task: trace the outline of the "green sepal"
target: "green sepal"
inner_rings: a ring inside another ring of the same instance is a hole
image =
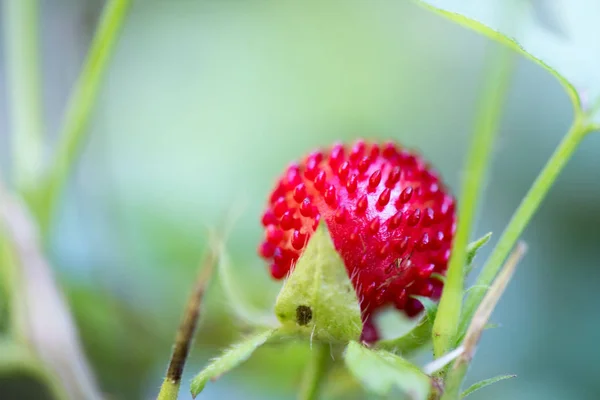
[[[193,378],[191,385],[191,393],[194,398],[202,391],[209,380],[215,380],[225,373],[240,365],[249,358],[256,349],[264,344],[275,334],[276,330],[272,330],[262,331],[246,338],[242,341],[232,346],[228,349],[220,356],[212,360],[209,365],[204,368],[200,373]]]
[[[281,331],[286,334],[297,335],[331,343],[345,343],[359,338],[362,330],[362,325],[359,301],[342,259],[336,250],[325,224],[321,223],[317,230],[313,235],[291,274],[285,282],[277,298],[275,306],[275,313],[282,325]]]

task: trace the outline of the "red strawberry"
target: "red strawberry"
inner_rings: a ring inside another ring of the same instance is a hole
[[[271,262],[271,275],[276,279],[282,279],[291,271],[321,219],[326,222],[335,247],[343,259],[361,304],[362,317],[364,322],[363,339],[369,341],[377,340],[377,332],[370,318],[374,312],[391,304],[411,317],[417,315],[423,308],[420,302],[409,296],[416,295],[439,299],[443,283],[431,275],[445,273],[455,228],[455,203],[438,176],[420,157],[391,143],[380,146],[359,140],[350,149],[338,143],[327,152],[312,152],[303,162],[290,165],[273,192],[262,221],[266,229],[265,240],[259,247],[260,255]]]

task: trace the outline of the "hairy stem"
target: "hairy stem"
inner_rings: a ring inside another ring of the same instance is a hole
[[[299,400],[315,400],[319,398],[319,393],[327,371],[330,357],[330,349],[328,345],[324,344],[317,344],[311,351],[310,358],[305,368],[305,369],[298,397]]]
[[[178,329],[175,340],[174,349],[170,361],[165,379],[156,400],[173,400],[177,399],[183,371],[189,352],[200,314],[200,308],[205,289],[214,269],[218,257],[217,252],[211,249],[209,253],[204,261],[187,303],[183,318]]]
[[[464,311],[461,317],[461,323],[459,332],[460,336],[465,332],[471,318],[510,251],[515,244],[548,192],[554,182],[588,131],[585,120],[577,115],[572,126],[542,170],[526,195],[521,202],[501,236],[498,243],[489,257],[480,274],[475,285],[469,293],[466,299]]]
[[[43,195],[43,201],[38,212],[38,217],[42,233],[46,236],[51,221],[51,217],[69,174],[78,155],[95,102],[99,88],[129,5],[131,0],[108,0],[104,8],[82,70],[69,99],[56,151],[50,166],[46,191]]]
[[[23,190],[31,190],[37,182],[41,169],[43,158],[43,120],[39,55],[38,25],[39,27],[38,0],[5,0],[3,10],[3,20],[5,39],[5,58],[7,65],[7,87],[13,163],[12,168],[13,184]]]
[[[478,207],[478,202],[487,173],[493,145],[511,75],[514,57],[513,51],[502,47],[495,51],[494,55],[489,62],[484,78],[485,84],[471,139],[471,144],[466,163],[464,180],[459,201],[458,224],[457,231],[454,241],[446,279],[436,318],[433,327],[433,338],[434,356],[439,358],[451,349],[458,327],[463,297],[464,275],[464,269],[467,259],[467,247]]]

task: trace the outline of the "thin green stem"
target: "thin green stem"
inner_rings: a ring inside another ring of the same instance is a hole
[[[469,364],[467,363],[460,363],[453,369],[448,373],[447,378],[444,383],[444,390],[440,399],[441,400],[456,400],[460,399],[461,387],[466,374],[468,370]]]
[[[310,358],[305,368],[305,369],[298,397],[299,400],[315,400],[319,398],[319,394],[327,372],[330,358],[330,349],[328,345],[324,344],[317,344],[311,351]]]
[[[543,200],[554,182],[588,131],[585,120],[577,115],[572,126],[542,170],[515,212],[482,270],[474,287],[470,290],[465,302],[465,306],[460,325],[459,337],[464,333],[475,311],[506,258]]]
[[[158,395],[156,400],[177,400],[181,382],[180,380],[174,381],[167,377],[164,380],[162,384]]]
[[[483,78],[485,82],[471,140],[471,145],[466,163],[464,180],[461,193],[459,205],[457,234],[454,239],[452,252],[443,293],[441,298],[437,315],[433,327],[433,340],[434,354],[436,358],[445,354],[451,349],[457,330],[460,317],[464,282],[464,269],[467,259],[467,248],[478,207],[478,202],[487,173],[493,145],[511,75],[514,57],[513,51],[502,47],[498,49],[494,48],[495,54],[490,60]]]
[[[66,181],[79,153],[80,146],[85,135],[92,110],[109,60],[131,0],[109,0],[104,7],[101,17],[82,71],[68,102],[67,108],[55,155],[50,166],[46,192],[43,197],[43,203],[39,205],[42,209],[38,211],[40,227],[43,234],[47,234],[51,220],[51,216],[59,199]]]
[[[13,184],[23,190],[30,190],[36,183],[41,171],[43,151],[43,128],[41,84],[39,57],[38,22],[38,0],[4,0],[3,21],[5,37],[5,58],[7,65],[7,86],[13,163],[12,168]]]

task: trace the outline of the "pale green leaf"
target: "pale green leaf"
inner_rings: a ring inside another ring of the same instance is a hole
[[[480,381],[472,385],[462,393],[461,398],[464,398],[477,391],[478,390],[495,383],[504,380],[516,377],[516,375],[501,375],[503,376],[498,376]]]
[[[387,350],[399,355],[408,356],[430,343],[431,339],[431,333],[433,324],[437,311],[437,304],[430,299],[420,296],[413,296],[421,301],[425,309],[425,314],[419,323],[411,330],[405,334],[397,338],[379,341],[376,345],[377,349]]]
[[[427,400],[431,387],[431,379],[416,366],[402,358],[385,350],[372,350],[352,340],[348,346],[344,354],[345,363],[351,374],[369,391],[381,396],[386,396],[398,391],[411,400]]]
[[[600,25],[596,23],[600,12],[600,2],[580,0],[558,0],[545,2],[509,0],[467,1],[461,0],[414,0],[429,9],[453,21],[478,32],[511,48],[537,63],[555,76],[564,87],[572,101],[576,114],[588,113],[597,125],[600,121],[600,74],[600,43],[597,39],[600,35]]]
[[[357,296],[344,264],[335,248],[326,226],[322,223],[312,237],[290,276],[286,281],[276,301],[275,313],[282,324],[282,331],[289,334],[297,334],[317,340],[346,343],[351,340],[357,340],[360,336],[362,329],[361,314]]]
[[[262,331],[247,338],[241,342],[236,344],[228,349],[220,356],[212,360],[212,362],[193,379],[191,385],[191,392],[193,397],[197,396],[204,388],[206,384],[209,380],[216,380],[223,374],[228,372],[241,364],[248,359],[257,348],[264,344],[272,337],[276,330],[270,330],[266,331]]]
[[[415,295],[414,296],[410,296],[420,301],[423,306],[425,310],[426,314],[426,318],[432,321],[435,320],[436,312],[437,314],[438,305],[436,302],[431,299],[427,297]]]

